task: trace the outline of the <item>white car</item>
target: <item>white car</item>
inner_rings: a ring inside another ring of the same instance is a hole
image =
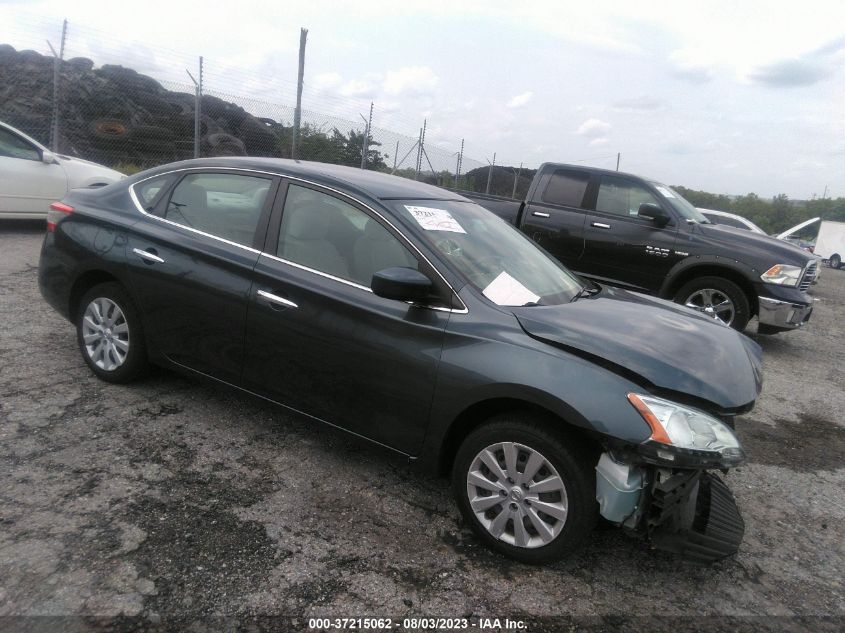
[[[33,139],[7,124],[0,122],[0,219],[41,219],[47,216],[50,204],[63,198],[70,189],[84,187],[101,186],[113,183],[125,177],[119,172],[89,161],[55,154]]]
[[[698,208],[698,210],[714,224],[721,224],[748,230],[760,234],[767,235],[766,232],[751,221],[741,216],[727,212],[708,209]]]

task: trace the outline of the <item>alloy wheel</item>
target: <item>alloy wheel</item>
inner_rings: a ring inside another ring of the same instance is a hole
[[[467,494],[472,511],[479,522],[492,536],[508,544],[524,548],[535,548],[548,545],[559,535],[567,519],[568,505],[566,487],[556,468],[539,452],[525,445],[511,442],[501,442],[488,446],[480,451],[473,460],[467,474]]]
[[[104,297],[98,297],[89,303],[83,315],[82,333],[85,350],[91,360],[96,366],[105,371],[113,371],[122,366],[129,351],[130,340],[128,323],[124,314],[120,307],[112,300]]]
[[[733,301],[723,292],[717,289],[709,288],[702,288],[692,293],[684,302],[685,306],[694,309],[722,322],[727,325],[731,325],[735,317],[736,311]]]

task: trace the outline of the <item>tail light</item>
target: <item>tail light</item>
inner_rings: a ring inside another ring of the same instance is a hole
[[[71,206],[61,202],[53,202],[50,206],[47,217],[47,231],[52,232],[54,231],[59,220],[64,216],[72,214],[75,209]]]

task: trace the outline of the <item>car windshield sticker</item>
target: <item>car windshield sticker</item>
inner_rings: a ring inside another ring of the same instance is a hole
[[[465,234],[466,232],[447,210],[420,206],[404,205],[411,215],[423,229],[430,231],[445,231]]]
[[[669,198],[675,198],[675,195],[667,188],[663,186],[656,186],[656,188],[664,197]]]
[[[530,303],[535,303],[539,301],[540,297],[532,292],[517,280],[503,270],[483,291],[484,295],[498,305],[505,306],[521,306]]]

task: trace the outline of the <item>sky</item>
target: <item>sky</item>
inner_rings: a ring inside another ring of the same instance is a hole
[[[122,63],[172,85],[190,83],[184,69],[196,71],[197,57],[203,55],[207,90],[288,105],[295,103],[299,27],[308,28],[303,109],[358,121],[374,102],[373,125],[415,136],[426,118],[428,142],[448,156],[465,138],[465,156],[484,162],[496,156],[496,164],[536,166],[544,161],[571,162],[615,169],[618,153],[621,170],[696,189],[736,195],[751,192],[767,197],[782,193],[797,199],[845,194],[845,2],[820,0],[621,2],[423,0],[335,2],[309,1],[168,2],[0,1],[0,42],[48,53],[47,38],[57,47],[63,17],[70,23],[66,57],[85,56],[99,63]]]

